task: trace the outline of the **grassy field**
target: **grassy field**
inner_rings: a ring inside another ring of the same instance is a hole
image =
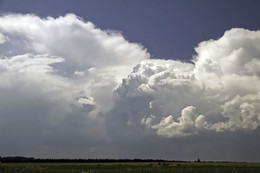
[[[150,163],[144,162],[146,163],[0,163],[0,173],[260,173],[260,163],[206,163],[183,162],[179,163],[178,162],[168,163]]]

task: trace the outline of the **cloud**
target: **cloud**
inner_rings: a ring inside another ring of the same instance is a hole
[[[260,61],[259,57],[260,53],[259,51],[260,33],[259,31],[252,31],[241,29],[233,29],[226,32],[220,39],[203,42],[196,48],[198,55],[194,60],[196,67],[194,71],[196,77],[205,87],[206,93],[211,97],[215,97],[221,104],[222,111],[221,115],[229,120],[211,125],[218,131],[220,131],[228,129],[233,131],[238,129],[255,130],[260,124],[258,119],[259,115],[257,106],[259,101],[259,87],[260,82],[259,77],[259,66],[258,65]],[[252,112],[248,111],[249,107],[252,107]]]
[[[110,30],[105,31],[97,28],[90,22],[86,22],[82,19],[73,14],[70,14],[56,18],[49,17],[43,18],[30,14],[25,15],[19,14],[9,14],[0,16],[0,37],[1,41],[0,66],[0,132],[1,139],[5,141],[1,153],[5,154],[26,155],[33,150],[38,151],[42,148],[46,150],[54,150],[60,147],[60,152],[66,157],[79,157],[74,154],[78,151],[87,150],[95,156],[91,150],[93,146],[105,149],[101,150],[105,153],[112,148],[102,146],[108,139],[104,124],[104,113],[112,107],[113,90],[117,87],[119,82],[131,71],[133,66],[145,59],[149,58],[149,53],[139,44],[135,43],[131,43],[124,39],[121,33]],[[8,145],[11,143],[19,143],[20,147]],[[46,156],[50,155],[50,152],[45,152]],[[74,147],[78,149],[66,150]]]
[[[195,107],[191,106],[190,106],[183,109],[180,117],[178,118],[179,122],[175,122],[173,118],[173,116],[164,117],[159,124],[155,125],[152,126],[153,129],[158,129],[157,134],[163,136],[169,137],[178,136],[187,136],[192,134],[196,132],[194,129],[195,129],[195,125],[198,126],[196,125],[200,126],[202,124],[200,123],[195,123],[197,122],[201,122],[201,118],[198,119],[198,116],[195,110]]]
[[[0,35],[0,44],[2,44],[6,42],[7,40],[7,39],[1,32]]]
[[[198,54],[193,60],[194,64],[171,60],[148,60],[144,61],[135,67],[133,71],[117,90],[117,94],[121,103],[126,101],[126,105],[132,105],[134,100],[143,106],[138,106],[134,113],[128,112],[132,110],[131,106],[127,109],[129,117],[128,122],[134,120],[134,124],[139,122],[148,128],[156,130],[157,135],[168,137],[183,137],[199,133],[202,131],[215,131],[217,132],[243,130],[255,130],[260,126],[259,115],[259,89],[260,83],[258,66],[260,61],[259,57],[260,53],[259,50],[260,32],[241,29],[233,29],[226,32],[221,38],[200,43],[196,50]],[[142,98],[147,98],[144,102]]]
[[[103,31],[95,27],[91,22],[87,22],[73,14],[69,14],[56,18],[48,17],[44,19],[40,18],[37,16],[29,14],[25,15],[15,14],[1,16],[0,28],[2,33],[10,37],[9,44],[9,49],[17,54],[25,53],[29,52],[39,54],[49,54],[63,57],[66,61],[63,64],[63,69],[66,68],[66,73],[88,69],[93,67],[98,68],[103,68],[105,69],[110,68],[116,71],[121,70],[119,74],[121,76],[130,72],[132,67],[142,60],[149,58],[149,55],[140,44],[130,43],[124,39],[121,33],[111,30]]]
[[[8,14],[0,17],[0,131],[0,136],[3,142],[0,152],[6,155],[31,155],[41,157],[120,157],[140,157],[141,152],[143,157],[172,159],[173,154],[178,159],[189,159],[194,156],[196,160],[199,153],[209,159],[224,158],[237,158],[238,152],[240,160],[245,153],[242,149],[249,146],[243,139],[249,140],[252,149],[246,154],[249,159],[258,157],[253,150],[260,143],[254,139],[259,136],[260,116],[260,70],[259,48],[260,36],[259,31],[251,31],[237,28],[227,31],[220,39],[201,42],[195,49],[198,54],[192,59],[192,63],[175,60],[151,59],[149,54],[141,44],[131,43],[125,39],[120,32],[99,29],[90,22],[86,22],[74,14],[70,14],[56,18],[49,17],[43,18],[30,14]],[[220,151],[223,144],[223,140],[231,153],[227,154]],[[243,147],[234,147],[234,141],[240,141]],[[168,150],[173,146],[179,150]]]

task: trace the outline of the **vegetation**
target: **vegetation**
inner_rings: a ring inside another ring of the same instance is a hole
[[[0,172],[3,173],[57,173],[119,173],[197,173],[256,173],[260,173],[260,163],[231,163],[223,162],[108,162],[106,163],[0,163]]]
[[[32,157],[26,157],[17,156],[13,157],[0,157],[0,162],[5,163],[103,163],[122,162],[171,162],[169,161],[160,159],[154,160],[156,159],[42,159],[38,158],[36,159]]]

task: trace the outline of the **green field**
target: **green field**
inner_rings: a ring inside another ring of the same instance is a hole
[[[0,173],[84,173],[145,173],[218,173],[260,173],[260,163],[214,163],[206,162],[202,163],[186,162],[175,162],[159,163],[161,162],[151,163],[146,162],[142,163],[0,163]]]

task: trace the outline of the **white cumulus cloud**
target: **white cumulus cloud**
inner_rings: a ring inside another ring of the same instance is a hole
[[[195,49],[198,54],[192,59],[192,63],[175,60],[151,59],[149,54],[142,45],[128,42],[121,33],[115,31],[98,29],[92,22],[87,22],[73,14],[70,14],[56,18],[49,17],[43,18],[30,14],[10,14],[0,16],[0,136],[3,144],[0,150],[4,154],[28,155],[33,151],[43,151],[40,156],[48,156],[59,147],[60,156],[71,157],[84,157],[90,155],[96,157],[96,153],[107,158],[111,154],[132,153],[130,148],[156,148],[162,140],[158,135],[167,138],[163,141],[166,146],[172,146],[171,140],[181,140],[208,133],[215,135],[219,133],[229,132],[234,134],[241,131],[258,131],[260,123],[260,32],[237,28],[227,31],[220,39],[201,42]],[[20,143],[20,148],[10,145]],[[128,142],[135,145],[129,146]]]
[[[199,117],[196,111],[196,108],[192,106],[188,106],[182,110],[181,115],[178,119],[178,122],[175,121],[173,117],[173,116],[164,117],[159,124],[155,125],[152,126],[153,129],[158,129],[157,134],[162,136],[171,137],[176,136],[176,137],[180,135],[181,136],[186,136],[196,133],[196,127],[198,127],[201,125]]]
[[[157,134],[166,137],[173,137],[188,136],[197,133],[202,130],[212,130],[217,132],[230,131],[235,131],[239,129],[250,130],[255,130],[260,126],[259,115],[259,102],[260,80],[259,75],[260,51],[260,32],[241,29],[231,29],[224,34],[221,38],[200,43],[196,50],[198,54],[193,60],[194,64],[170,60],[148,60],[144,61],[135,67],[133,71],[117,90],[118,97],[131,105],[133,100],[142,100],[142,97],[149,98],[142,102],[141,109],[135,111],[132,116],[137,117],[141,123],[152,129],[155,129]],[[131,116],[129,119],[135,120]]]

